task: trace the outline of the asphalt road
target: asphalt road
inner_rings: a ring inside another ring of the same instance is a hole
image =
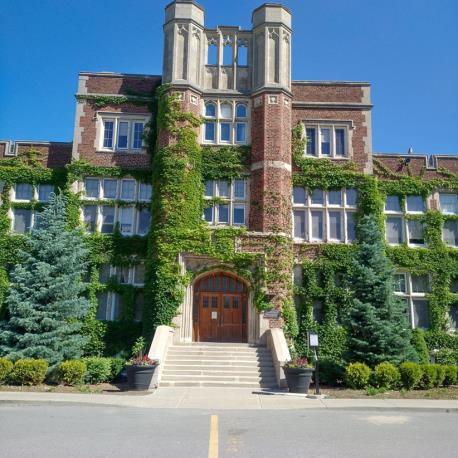
[[[84,406],[19,404],[0,404],[0,457],[66,458],[77,457],[121,457],[125,458],[150,457],[207,457],[211,458],[242,457],[321,457],[403,457],[458,457],[458,413],[414,411],[360,410],[271,410],[219,411],[214,412],[183,409],[144,409]]]

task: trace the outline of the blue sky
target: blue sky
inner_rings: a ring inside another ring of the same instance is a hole
[[[373,148],[375,152],[404,152],[412,145],[416,153],[458,154],[458,0],[319,0],[283,0],[293,13],[293,79],[370,81],[372,85],[373,110]],[[72,140],[77,77],[78,71],[107,71],[150,74],[160,74],[162,62],[162,32],[163,10],[168,0],[14,0],[0,0],[0,15],[2,22],[0,29],[0,139],[68,141]],[[260,0],[200,0],[206,11],[206,25],[213,28],[216,24],[250,26],[252,10],[261,4]]]

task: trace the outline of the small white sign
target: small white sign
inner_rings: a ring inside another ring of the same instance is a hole
[[[312,333],[310,333],[309,336],[309,342],[311,347],[317,347],[319,346],[318,339],[318,334]]]
[[[212,311],[211,316],[212,319],[217,319],[217,313],[216,311]]]

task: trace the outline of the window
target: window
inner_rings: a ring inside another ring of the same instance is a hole
[[[151,200],[152,192],[152,186],[151,184],[143,183],[139,183],[139,187],[138,198],[139,201],[149,201]]]
[[[149,209],[144,208],[138,211],[138,228],[137,233],[140,235],[145,235],[148,233],[150,224],[151,214]]]
[[[102,264],[99,271],[99,282],[103,284],[107,283],[110,277],[111,277],[111,273],[112,267],[108,264]]]
[[[443,193],[439,193],[439,201],[441,213],[446,214],[458,214],[458,195],[456,194]]]
[[[29,201],[33,199],[33,186],[30,184],[16,184],[15,187],[15,200]]]
[[[456,331],[458,328],[458,307],[456,306],[451,306],[448,313],[450,328]]]
[[[50,196],[50,194],[54,192],[54,187],[53,185],[45,184],[39,184],[38,187],[38,200],[41,202],[49,202]]]
[[[115,207],[111,206],[102,206],[101,209],[102,217],[102,221],[101,232],[106,234],[108,233],[112,233],[114,229],[115,219]]]
[[[305,155],[314,157],[344,158],[349,156],[348,127],[347,125],[332,124],[324,124],[305,125],[305,134],[306,140]]]
[[[418,196],[412,195],[406,196],[405,205],[401,203],[399,196],[391,195],[387,195],[385,201],[385,216],[386,214],[385,227],[386,239],[389,244],[401,244],[407,241],[408,245],[417,246],[422,246],[425,244],[424,233],[424,222],[420,219],[411,219],[414,217],[405,215],[414,214],[420,215],[424,213],[426,209],[425,202],[422,196]]]
[[[121,180],[121,199],[124,200],[128,200],[130,201],[135,199],[135,190],[136,184],[135,180],[125,179],[126,180]]]
[[[234,103],[230,101],[223,101],[219,102],[206,102],[204,111],[205,121],[203,129],[203,143],[226,144],[246,144],[248,141],[248,105],[245,103]]]
[[[113,141],[114,125],[114,121],[110,120],[105,120],[103,123],[104,132],[103,137],[103,148],[110,149],[114,148],[113,147]]]
[[[143,316],[144,302],[144,294],[142,293],[138,293],[135,298],[134,309],[134,321],[138,321],[136,322],[142,321]]]
[[[303,276],[302,265],[298,264],[300,265],[295,265],[293,269],[293,282],[294,286],[301,287],[303,284]]]
[[[313,318],[317,323],[321,324],[323,320],[323,305],[322,301],[318,300],[314,300],[312,306],[312,314]]]
[[[223,64],[224,66],[228,66],[232,65],[232,60],[233,62],[232,55],[232,48],[231,44],[228,44],[223,47]]]
[[[97,295],[98,306],[97,310],[96,319],[104,321],[114,321],[120,318],[121,312],[121,299],[118,293],[109,292],[102,292]]]
[[[142,122],[134,122],[133,125],[133,131],[132,148],[137,150],[143,148],[143,141],[144,127],[144,123]]]
[[[138,152],[144,149],[144,135],[145,125],[149,119],[145,116],[140,119],[135,119],[139,116],[127,115],[110,115],[110,118],[106,118],[100,114],[100,128],[102,132],[99,148],[103,150],[126,152]]]
[[[357,197],[357,191],[354,189],[346,189],[324,191],[320,189],[315,189],[308,193],[301,187],[293,187],[293,235],[296,240],[312,242],[321,242],[325,241],[343,243],[348,243],[353,241],[356,235],[355,224],[355,217]]]
[[[213,225],[245,225],[247,217],[246,213],[247,199],[247,182],[243,179],[237,179],[232,182],[221,180],[211,180],[206,182],[204,196],[208,201],[207,205],[204,209],[203,219]],[[209,200],[215,197],[219,197],[219,203],[214,203]]]
[[[143,285],[145,280],[145,265],[143,263],[136,265],[134,268],[134,284],[139,285]]]
[[[450,292],[454,293],[458,293],[458,277],[454,277],[451,279],[450,288]]]
[[[443,242],[448,245],[456,247],[458,247],[458,221],[456,220],[446,220],[444,223],[442,238]]]
[[[247,46],[240,44],[239,43],[237,50],[237,62],[238,66],[247,66],[248,64],[248,50]]]
[[[85,206],[83,210],[83,216],[85,225],[88,232],[93,233],[96,231],[97,227],[97,206],[93,205],[89,205],[91,206]]]
[[[412,275],[408,273],[399,272],[394,275],[393,281],[395,294],[405,300],[406,304],[406,311],[410,322],[413,328],[429,328],[430,324],[429,315],[429,306],[426,294],[431,290],[430,279],[429,275]]]
[[[117,197],[117,187],[118,181],[115,179],[103,179],[103,197],[106,199],[116,199]]]
[[[13,219],[12,226],[13,231],[17,233],[25,233],[30,232],[32,225],[32,221],[33,215],[32,210],[28,209],[24,209],[14,208],[12,211],[13,215]]]
[[[86,198],[89,198],[98,199],[100,195],[99,183],[99,179],[95,178],[86,178],[84,182],[85,192],[85,193]]]
[[[133,218],[134,212],[134,208],[132,207],[121,207],[120,210],[120,216],[119,220],[120,224],[120,228],[121,234],[125,235],[129,235],[133,234],[133,228],[134,222]]]

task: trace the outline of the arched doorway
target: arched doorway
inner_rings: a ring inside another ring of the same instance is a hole
[[[224,272],[215,272],[197,280],[194,287],[193,310],[193,340],[199,342],[247,342],[247,314],[248,292],[247,285],[235,276]]]

